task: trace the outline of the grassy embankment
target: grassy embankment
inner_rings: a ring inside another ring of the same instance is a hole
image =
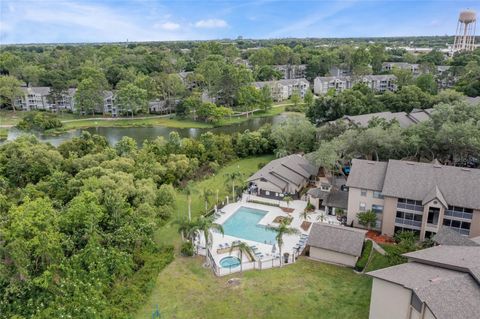
[[[266,112],[260,111],[254,113],[247,116],[241,116],[231,117],[223,119],[217,123],[207,123],[193,120],[189,118],[184,119],[176,118],[174,114],[167,116],[143,115],[138,117],[117,119],[108,117],[103,118],[97,115],[95,116],[90,115],[82,116],[70,113],[60,113],[56,115],[63,124],[62,128],[56,129],[49,132],[53,134],[68,130],[77,129],[83,129],[93,127],[142,127],[163,126],[175,128],[210,128],[235,124],[244,122],[252,118],[267,117],[278,115],[284,112],[286,104],[277,104]],[[27,112],[0,111],[0,125],[16,126]]]

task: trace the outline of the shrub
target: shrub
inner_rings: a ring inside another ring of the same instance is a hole
[[[22,130],[38,130],[42,131],[57,128],[59,128],[63,126],[62,122],[54,115],[52,114],[41,112],[33,112],[28,114],[18,123],[17,127]]]
[[[362,253],[356,264],[355,269],[358,271],[362,271],[365,267],[367,263],[373,247],[373,243],[369,240],[367,241],[366,241],[363,247]]]
[[[364,226],[368,229],[374,228],[376,226],[377,216],[375,212],[371,210],[369,210],[369,211],[357,213],[357,216],[359,224]]]
[[[189,241],[185,242],[183,242],[181,246],[181,254],[184,256],[189,256],[187,257],[193,256],[194,252],[194,248],[192,243]]]

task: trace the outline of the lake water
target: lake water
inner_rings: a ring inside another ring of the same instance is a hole
[[[271,117],[259,118],[253,118],[241,123],[209,129],[203,128],[174,128],[162,126],[146,127],[97,127],[93,128],[72,130],[55,136],[49,135],[45,135],[39,132],[32,133],[41,141],[50,143],[56,147],[63,142],[74,137],[80,136],[82,131],[87,131],[93,134],[103,135],[111,145],[115,145],[123,136],[128,136],[136,140],[139,145],[145,140],[152,140],[160,136],[167,137],[173,131],[178,132],[181,137],[189,137],[196,138],[206,132],[229,134],[233,134],[239,132],[243,132],[246,130],[254,131],[259,129],[263,125],[268,123],[273,125],[283,121],[289,116],[286,114],[282,114]],[[7,140],[13,140],[26,133],[13,128],[9,132]]]

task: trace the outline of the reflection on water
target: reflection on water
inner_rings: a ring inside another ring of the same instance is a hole
[[[146,127],[102,127],[74,130],[66,132],[56,136],[44,135],[38,132],[33,134],[42,142],[48,142],[55,146],[57,146],[63,142],[74,137],[80,136],[82,131],[87,131],[93,134],[105,136],[110,145],[114,145],[124,136],[128,136],[136,140],[139,145],[145,140],[151,140],[161,136],[168,137],[169,133],[174,131],[179,133],[180,137],[188,137],[197,138],[202,134],[209,131],[218,134],[232,134],[248,130],[253,131],[258,129],[265,124],[275,124],[284,121],[288,115],[282,114],[272,117],[258,118],[254,118],[241,123],[220,127],[208,129],[196,128],[171,128],[162,126]],[[7,140],[13,140],[25,133],[15,129],[10,129]]]

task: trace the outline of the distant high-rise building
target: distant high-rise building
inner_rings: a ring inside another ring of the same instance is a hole
[[[465,10],[460,13],[457,25],[456,33],[453,48],[453,53],[464,51],[473,51],[475,47],[475,37],[476,19],[476,15],[475,11],[469,10]]]

